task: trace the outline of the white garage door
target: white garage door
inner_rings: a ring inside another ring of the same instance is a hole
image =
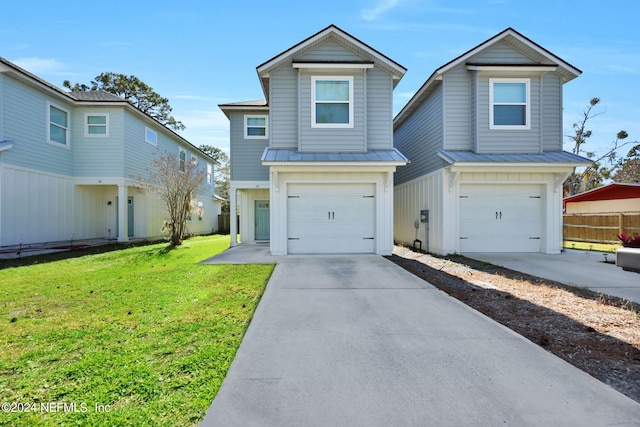
[[[539,252],[541,248],[541,241],[543,225],[542,214],[544,205],[543,200],[542,185],[473,185],[461,185],[460,200],[460,252]]]
[[[289,184],[287,193],[288,237],[288,253],[375,253],[375,184]]]

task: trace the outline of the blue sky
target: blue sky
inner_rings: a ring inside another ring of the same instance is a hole
[[[541,1],[503,0],[457,1],[433,0],[271,1],[148,1],[144,0],[99,2],[74,1],[46,2],[24,0],[3,5],[3,22],[0,28],[0,55],[61,88],[64,80],[87,83],[103,71],[134,74],[170,100],[174,116],[188,127],[180,133],[195,145],[207,144],[228,150],[228,121],[218,108],[219,103],[264,99],[255,67],[331,24],[335,25],[404,66],[409,70],[394,92],[394,113],[398,112],[434,70],[508,27],[512,27],[582,71],[583,75],[564,86],[564,134],[571,134],[571,124],[579,120],[590,99],[597,96],[602,100],[588,128],[594,132],[587,145],[602,154],[622,128],[629,133],[629,140],[640,140],[640,32],[638,28],[639,3],[635,0],[608,2],[585,0]]]

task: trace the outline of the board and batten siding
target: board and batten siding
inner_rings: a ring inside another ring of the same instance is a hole
[[[447,220],[444,214],[444,199],[445,191],[444,171],[441,170],[394,187],[394,241],[411,247],[415,239],[422,240],[422,249],[435,253],[445,254],[451,250],[445,247],[445,235],[447,228],[451,226],[451,219]],[[420,210],[429,210],[429,223],[420,222]],[[417,222],[418,228],[414,227]]]
[[[269,144],[269,139],[244,139],[244,118],[245,114],[263,114],[263,112],[258,113],[235,111],[230,114],[230,179],[233,181],[269,181],[269,168],[261,164],[261,157],[265,149]]]
[[[0,161],[7,164],[28,168],[38,165],[38,169],[51,173],[71,176],[74,172],[73,156],[74,142],[69,131],[69,144],[65,146],[47,142],[47,131],[49,124],[47,120],[48,102],[69,112],[68,119],[72,128],[75,120],[72,113],[73,107],[63,99],[54,98],[5,75],[3,79],[1,102],[3,103],[4,119],[4,134],[0,136],[4,139],[13,141],[13,147],[0,155]]]
[[[408,158],[410,163],[398,169],[395,174],[395,186],[414,179],[443,167],[443,161],[437,154],[438,149],[442,147],[443,133],[443,118],[442,114],[443,92],[441,84],[429,98],[416,109],[394,132],[394,146]]]
[[[74,210],[74,183],[71,177],[52,174],[5,164],[0,164],[0,204],[3,208],[0,232],[0,246],[36,243],[69,240],[72,234],[78,233]]]
[[[110,108],[77,108],[74,112],[73,138],[74,144],[75,168],[75,175],[79,177],[121,177],[123,173],[124,150],[123,143],[123,117],[124,113],[122,107]],[[85,114],[108,114],[108,137],[98,136],[85,136]]]
[[[270,79],[269,83],[270,87],[269,111],[270,115],[270,130],[269,134],[272,148],[285,149],[298,149],[298,71],[288,65],[279,68],[270,74]],[[243,138],[243,129],[239,136]]]

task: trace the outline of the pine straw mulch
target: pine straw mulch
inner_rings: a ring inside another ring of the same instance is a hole
[[[461,256],[440,257],[414,252],[407,248],[396,246],[393,255],[387,258],[455,298],[502,324],[636,401],[640,402],[640,304],[551,281]]]

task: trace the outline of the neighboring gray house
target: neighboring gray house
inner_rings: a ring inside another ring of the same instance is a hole
[[[562,247],[562,183],[574,167],[589,164],[589,160],[563,151],[562,89],[564,84],[579,76],[582,72],[513,29],[509,28],[436,70],[394,119],[394,146],[409,158],[411,163],[398,171],[395,177],[395,240],[411,245],[418,238],[433,253],[496,252],[530,252],[559,253]],[[420,213],[429,210],[428,222],[421,222]]]
[[[393,175],[397,167],[406,164],[406,158],[393,148],[392,91],[406,72],[405,68],[335,26],[331,25],[257,67],[257,71],[266,100],[219,105],[230,121],[231,212],[235,212],[239,201],[241,242],[270,241],[271,254],[316,253],[363,253],[390,254],[393,248]],[[237,245],[235,221],[231,221],[231,245]]]
[[[101,238],[108,238],[126,241],[131,238],[154,238],[163,236],[162,225],[167,216],[166,208],[156,195],[142,188],[139,178],[148,178],[152,160],[167,152],[175,154],[179,162],[196,161],[205,177],[205,185],[195,201],[196,208],[188,224],[190,233],[210,233],[216,229],[220,203],[214,200],[213,168],[215,161],[178,135],[117,96],[101,91],[69,93],[43,80],[5,59],[0,58],[0,246]]]

